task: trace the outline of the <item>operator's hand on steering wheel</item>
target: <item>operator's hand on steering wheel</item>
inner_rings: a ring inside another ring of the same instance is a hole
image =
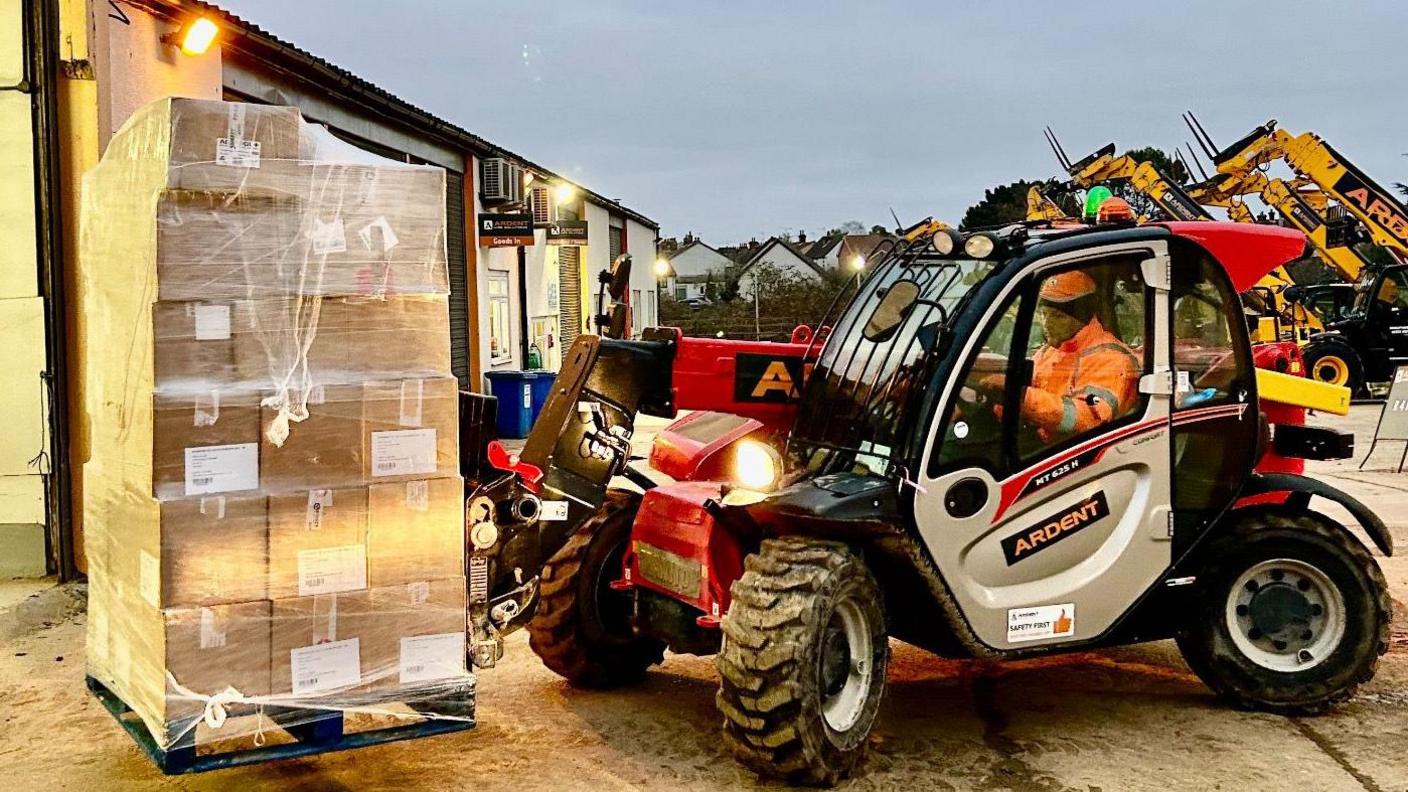
[[[978,388],[986,395],[990,398],[1000,396],[1006,388],[1006,375],[998,373],[989,375],[981,379],[978,384]]]

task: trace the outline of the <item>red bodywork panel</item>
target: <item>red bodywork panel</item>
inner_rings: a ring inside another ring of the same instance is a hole
[[[1234,289],[1240,292],[1247,290],[1274,269],[1304,255],[1307,243],[1305,235],[1298,230],[1269,225],[1228,222],[1184,221],[1157,224],[1167,228],[1175,235],[1195,242],[1208,251],[1223,267],[1231,279]]]
[[[708,500],[721,498],[721,484],[706,482],[681,482],[657,487],[645,493],[633,529],[631,546],[624,559],[623,584],[648,589],[693,606],[702,612],[701,626],[716,627],[718,618],[727,611],[730,600],[729,586],[742,575],[744,552],[738,540],[715,521],[703,505]],[[679,591],[654,580],[642,573],[640,551],[641,544],[698,565],[700,579],[697,591]]]
[[[767,426],[758,420],[725,413],[697,411],[679,419],[657,434],[652,444],[649,460],[651,467],[678,481],[716,481],[726,479],[732,459],[732,449],[737,442],[751,436],[761,436],[769,434]]]
[[[678,409],[722,412],[755,419],[771,429],[782,431],[790,428],[796,412],[796,403],[802,382],[810,368],[810,361],[803,362],[810,344],[803,342],[774,342],[686,337],[678,334],[672,377],[674,401]],[[812,347],[812,360],[821,351],[819,343]],[[800,336],[794,331],[794,340]]]

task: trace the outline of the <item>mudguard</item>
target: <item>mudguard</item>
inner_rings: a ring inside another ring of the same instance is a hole
[[[1310,497],[1319,496],[1340,504],[1358,521],[1378,549],[1386,556],[1393,556],[1393,544],[1392,537],[1385,523],[1364,504],[1347,493],[1321,481],[1304,476],[1286,473],[1259,473],[1251,476],[1241,494],[1241,498],[1274,493],[1287,493],[1287,505],[1303,508],[1308,505]]]

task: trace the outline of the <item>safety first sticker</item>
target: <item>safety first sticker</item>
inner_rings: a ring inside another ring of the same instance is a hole
[[[1008,609],[1007,642],[1012,643],[1074,636],[1075,630],[1075,603],[1059,604]]]

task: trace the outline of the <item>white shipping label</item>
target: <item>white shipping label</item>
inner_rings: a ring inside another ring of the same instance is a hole
[[[333,491],[329,489],[309,490],[306,515],[305,530],[321,530],[326,510],[332,506]]]
[[[185,448],[185,495],[196,495],[259,489],[258,443],[238,444]]]
[[[195,339],[199,341],[218,340],[228,340],[231,336],[231,311],[229,305],[211,304],[196,304],[194,308],[194,325]]]
[[[224,166],[247,168],[259,168],[261,163],[261,143],[256,140],[245,140],[234,138],[217,138],[216,143],[216,164]]]
[[[523,402],[521,406],[525,409],[531,409],[532,403],[532,388],[530,384],[525,383],[523,386],[522,397]]]
[[[358,685],[361,680],[359,637],[290,650],[292,686],[293,694],[313,693]]]
[[[313,227],[310,235],[312,246],[312,252],[317,255],[324,255],[343,252],[347,250],[345,229],[342,219],[338,217],[328,222],[324,222],[316,218],[313,219]]]
[[[437,436],[435,428],[372,432],[371,466],[373,476],[418,475],[435,473],[437,466]]]
[[[545,521],[563,521],[568,519],[568,502],[564,500],[560,500],[548,501],[541,501],[540,520]]]
[[[367,250],[382,252],[389,251],[399,244],[399,240],[387,219],[383,215],[360,229],[357,234]]]
[[[1008,609],[1007,639],[1009,643],[1074,636],[1075,630],[1075,603],[1060,604]]]
[[[160,597],[161,571],[159,559],[143,550],[139,554],[139,590],[142,597],[154,607],[160,607]]]
[[[299,596],[329,594],[366,589],[367,574],[365,546],[359,544],[299,551],[298,556]]]
[[[460,632],[409,637],[403,637],[400,642],[399,682],[405,684],[430,681],[463,675],[465,671],[465,634]]]
[[[1186,393],[1192,390],[1190,371],[1180,370],[1176,374],[1176,391],[1179,393]]]

